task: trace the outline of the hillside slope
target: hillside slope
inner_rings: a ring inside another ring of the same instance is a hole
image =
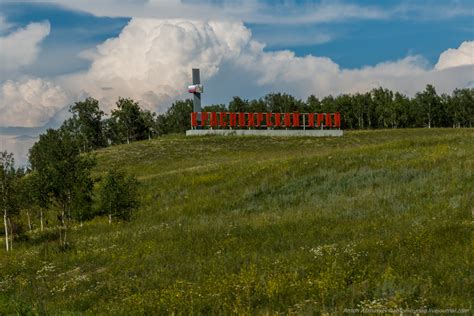
[[[471,308],[470,299],[473,295],[471,221],[474,202],[474,130],[417,129],[350,132],[341,138],[262,138],[214,137],[190,138],[175,136],[104,149],[96,153],[98,164],[95,173],[99,175],[111,168],[122,169],[138,177],[142,184],[141,208],[131,223],[107,223],[106,218],[98,218],[82,226],[76,225],[71,233],[72,248],[65,252],[58,252],[52,229],[47,233],[33,232],[29,241],[17,243],[12,255],[0,250],[0,313],[31,312],[56,313],[60,311],[98,313],[240,313],[342,311],[346,308]]]

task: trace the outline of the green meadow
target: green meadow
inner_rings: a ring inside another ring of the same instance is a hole
[[[107,148],[93,153],[98,161],[94,176],[99,177],[109,169],[122,169],[140,180],[140,207],[131,222],[108,222],[107,218],[98,217],[81,225],[74,222],[69,232],[70,248],[59,251],[55,215],[50,213],[48,228],[41,232],[36,221],[34,230],[15,242],[11,254],[0,249],[0,314],[278,314],[342,313],[345,309],[471,309],[474,285],[472,257],[472,219],[474,200],[474,129],[404,129],[398,130],[350,131],[340,138],[185,137],[167,136],[151,140]]]

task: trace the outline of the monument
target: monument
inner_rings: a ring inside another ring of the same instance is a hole
[[[191,130],[186,131],[186,136],[221,135],[232,135],[277,136],[305,136],[314,137],[343,136],[343,132],[341,128],[341,117],[340,113],[303,113],[295,112],[291,113],[253,112],[203,112],[201,108],[201,99],[204,89],[200,80],[200,69],[193,69],[192,74],[193,84],[188,87],[188,92],[194,94],[193,107],[193,111],[191,114]]]

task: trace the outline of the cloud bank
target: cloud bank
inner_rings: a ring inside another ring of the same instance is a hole
[[[6,81],[2,86],[0,92],[0,126],[11,126],[34,127],[41,126],[45,124],[56,115],[59,110],[66,106],[70,99],[68,95],[62,88],[55,84],[38,78],[34,79],[30,78],[15,82],[13,81]]]
[[[442,54],[435,68],[430,67],[422,56],[408,56],[402,59],[356,69],[344,69],[329,58],[310,55],[299,57],[287,50],[267,52],[264,44],[253,39],[250,30],[241,22],[146,19],[133,18],[117,38],[112,38],[99,45],[96,50],[82,54],[91,60],[91,66],[87,71],[50,80],[36,79],[24,79],[16,82],[8,81],[3,84],[0,94],[1,126],[41,126],[50,120],[72,101],[87,96],[98,98],[107,112],[111,109],[119,96],[133,98],[150,110],[164,112],[175,99],[187,98],[186,85],[191,81],[190,72],[193,67],[201,68],[206,88],[205,103],[226,103],[235,95],[247,98],[259,97],[270,92],[288,92],[302,99],[314,94],[320,97],[332,94],[363,92],[381,86],[410,95],[423,89],[429,83],[434,84],[440,92],[450,92],[456,88],[462,88],[473,81],[474,63],[472,59],[474,48],[472,42],[465,42],[457,49],[450,49]]]
[[[332,94],[359,92],[382,86],[411,95],[423,89],[427,83],[434,83],[441,92],[449,92],[458,87],[463,87],[473,79],[473,62],[471,57],[474,50],[472,42],[465,42],[456,50],[449,50],[441,55],[440,61],[434,70],[422,56],[411,56],[398,60],[358,69],[343,69],[329,58],[310,55],[299,57],[289,50],[266,52],[264,44],[254,40],[249,29],[239,22],[210,22],[183,20],[163,20],[134,18],[117,38],[110,39],[97,47],[97,51],[89,54],[92,64],[88,72],[63,79],[63,84],[73,91],[75,87],[82,87],[81,92],[100,98],[110,108],[118,96],[128,96],[138,100],[152,110],[163,111],[174,99],[186,97],[185,88],[190,80],[190,68],[200,67],[207,85],[206,90],[213,102],[225,102],[234,95],[257,97],[269,92],[279,91],[291,93],[301,98],[314,94],[321,96]],[[461,66],[452,71],[452,66]]]
[[[25,28],[21,28],[5,36],[0,37],[0,66],[1,80],[6,79],[8,75],[22,67],[32,64],[37,58],[40,48],[40,43],[50,34],[50,26],[49,22],[45,22],[41,23],[30,23]],[[3,29],[8,29],[9,25],[4,20],[0,20]]]
[[[455,67],[470,65],[474,65],[474,41],[467,41],[462,43],[458,49],[449,49],[441,54],[438,62],[435,67],[436,69],[440,70]]]

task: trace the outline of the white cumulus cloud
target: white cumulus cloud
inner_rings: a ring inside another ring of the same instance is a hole
[[[91,60],[91,66],[87,71],[54,79],[55,83],[39,79],[28,79],[17,82],[6,81],[0,91],[0,125],[37,126],[44,124],[60,112],[72,100],[82,99],[86,96],[92,96],[100,100],[106,113],[112,109],[118,97],[131,97],[152,111],[164,112],[174,100],[189,97],[185,87],[191,82],[191,68],[201,68],[205,86],[204,103],[226,103],[235,95],[247,98],[257,98],[271,92],[286,92],[303,99],[312,94],[322,97],[332,94],[363,92],[381,86],[410,95],[425,88],[426,84],[434,84],[439,92],[451,92],[456,88],[462,88],[473,81],[474,65],[464,62],[464,67],[438,66],[432,69],[422,56],[408,56],[401,59],[355,69],[344,69],[329,58],[310,55],[301,57],[288,50],[267,51],[264,44],[253,39],[251,31],[241,22],[145,19],[133,18],[118,37],[109,39],[97,47],[96,51],[89,51],[83,55]],[[452,55],[449,50],[441,55],[440,61],[446,59],[446,53]],[[456,52],[465,51],[465,42]]]
[[[117,96],[131,97],[152,108],[158,105],[168,105],[171,100],[183,94],[186,85],[189,81],[189,75],[191,68],[198,67],[202,68],[203,79],[207,79],[217,74],[225,61],[237,59],[250,40],[250,31],[241,23],[213,22],[197,22],[178,20],[132,19],[117,38],[110,39],[98,46],[96,53],[87,52],[88,57],[92,59],[92,65],[87,73],[72,77],[68,81],[68,85],[72,87],[81,86],[84,92],[102,99],[116,100]],[[112,104],[105,100],[105,104]]]
[[[441,54],[438,62],[435,67],[435,68],[440,70],[455,67],[470,65],[474,65],[474,41],[465,41],[456,49],[449,49]]]
[[[0,38],[0,73],[2,73],[2,77],[19,68],[33,63],[37,57],[40,49],[39,45],[50,32],[50,26],[49,22],[44,22],[42,23],[30,23],[24,28],[20,28],[9,34]]]
[[[98,98],[104,103],[106,111],[111,109],[118,96],[134,98],[150,109],[162,113],[175,99],[186,97],[185,88],[190,81],[190,72],[193,67],[201,68],[206,87],[205,102],[226,102],[235,94],[248,98],[259,97],[270,92],[287,92],[301,98],[314,94],[321,96],[332,94],[362,92],[381,86],[411,95],[423,89],[428,83],[435,84],[440,92],[449,92],[473,80],[473,67],[452,70],[443,68],[431,69],[422,56],[409,56],[402,59],[356,69],[343,69],[329,58],[310,55],[300,57],[287,50],[269,52],[265,50],[265,45],[253,39],[250,30],[239,22],[143,19],[135,18],[126,26],[118,37],[110,39],[98,46],[96,52],[87,52],[92,62],[90,69],[85,73],[67,78],[62,82],[72,90]]]
[[[66,106],[69,101],[68,94],[59,86],[48,81],[36,78],[36,79],[29,78],[18,81],[7,81],[1,86],[0,95],[0,126],[13,126],[32,127],[41,126],[45,124],[56,115],[59,110]]]

